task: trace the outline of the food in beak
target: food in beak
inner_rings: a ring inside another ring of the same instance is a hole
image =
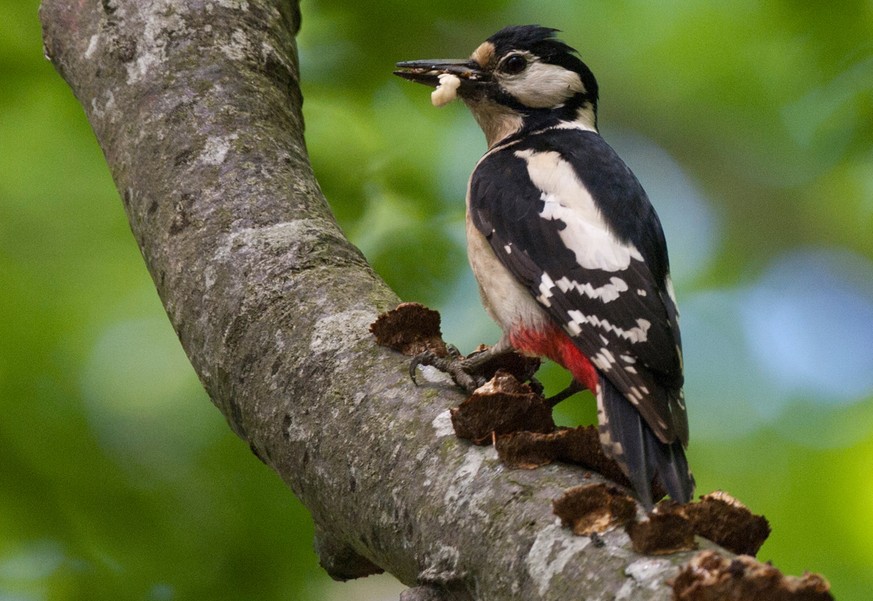
[[[438,76],[439,84],[431,94],[431,98],[432,104],[436,107],[442,107],[457,98],[457,91],[461,84],[461,80],[456,75],[449,73],[443,73]]]

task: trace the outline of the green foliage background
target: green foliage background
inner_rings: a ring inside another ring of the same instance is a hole
[[[485,145],[462,105],[433,110],[425,90],[390,76],[395,60],[463,55],[505,24],[535,22],[560,28],[600,78],[602,130],[637,172],[664,217],[688,337],[686,341],[692,433],[690,456],[701,493],[724,488],[770,519],[774,533],[759,555],[789,573],[823,572],[839,600],[868,599],[873,586],[873,348],[873,266],[873,3],[857,0],[834,4],[790,1],[658,2],[600,0],[572,3],[497,0],[353,3],[306,0],[300,44],[309,148],[319,179],[345,231],[402,297],[442,309],[446,335],[466,349],[497,336],[481,310],[466,267],[463,246],[463,197],[466,177]],[[329,587],[311,549],[312,527],[305,509],[229,430],[203,393],[167,321],[127,226],[121,204],[81,109],[42,55],[36,1],[0,1],[0,601],[91,599],[364,599],[364,584]],[[561,416],[568,424],[593,417],[583,401],[569,401]],[[559,387],[566,378],[553,366],[546,369],[547,386]]]

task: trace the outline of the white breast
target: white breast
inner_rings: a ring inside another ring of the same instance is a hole
[[[523,324],[525,328],[543,328],[549,321],[549,317],[531,295],[510,273],[502,264],[493,251],[488,241],[472,222],[468,213],[466,223],[468,256],[472,270],[478,283],[484,307],[489,314],[506,333]]]

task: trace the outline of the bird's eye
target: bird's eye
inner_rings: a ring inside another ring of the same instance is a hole
[[[523,71],[527,65],[527,61],[524,56],[515,53],[504,60],[501,70],[509,74],[517,74]]]

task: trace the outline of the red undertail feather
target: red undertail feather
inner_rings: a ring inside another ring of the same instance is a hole
[[[576,381],[596,394],[599,378],[594,367],[588,358],[577,348],[570,337],[560,328],[551,324],[542,329],[518,327],[510,331],[510,342],[515,349],[528,354],[546,357],[561,365],[571,373]]]

